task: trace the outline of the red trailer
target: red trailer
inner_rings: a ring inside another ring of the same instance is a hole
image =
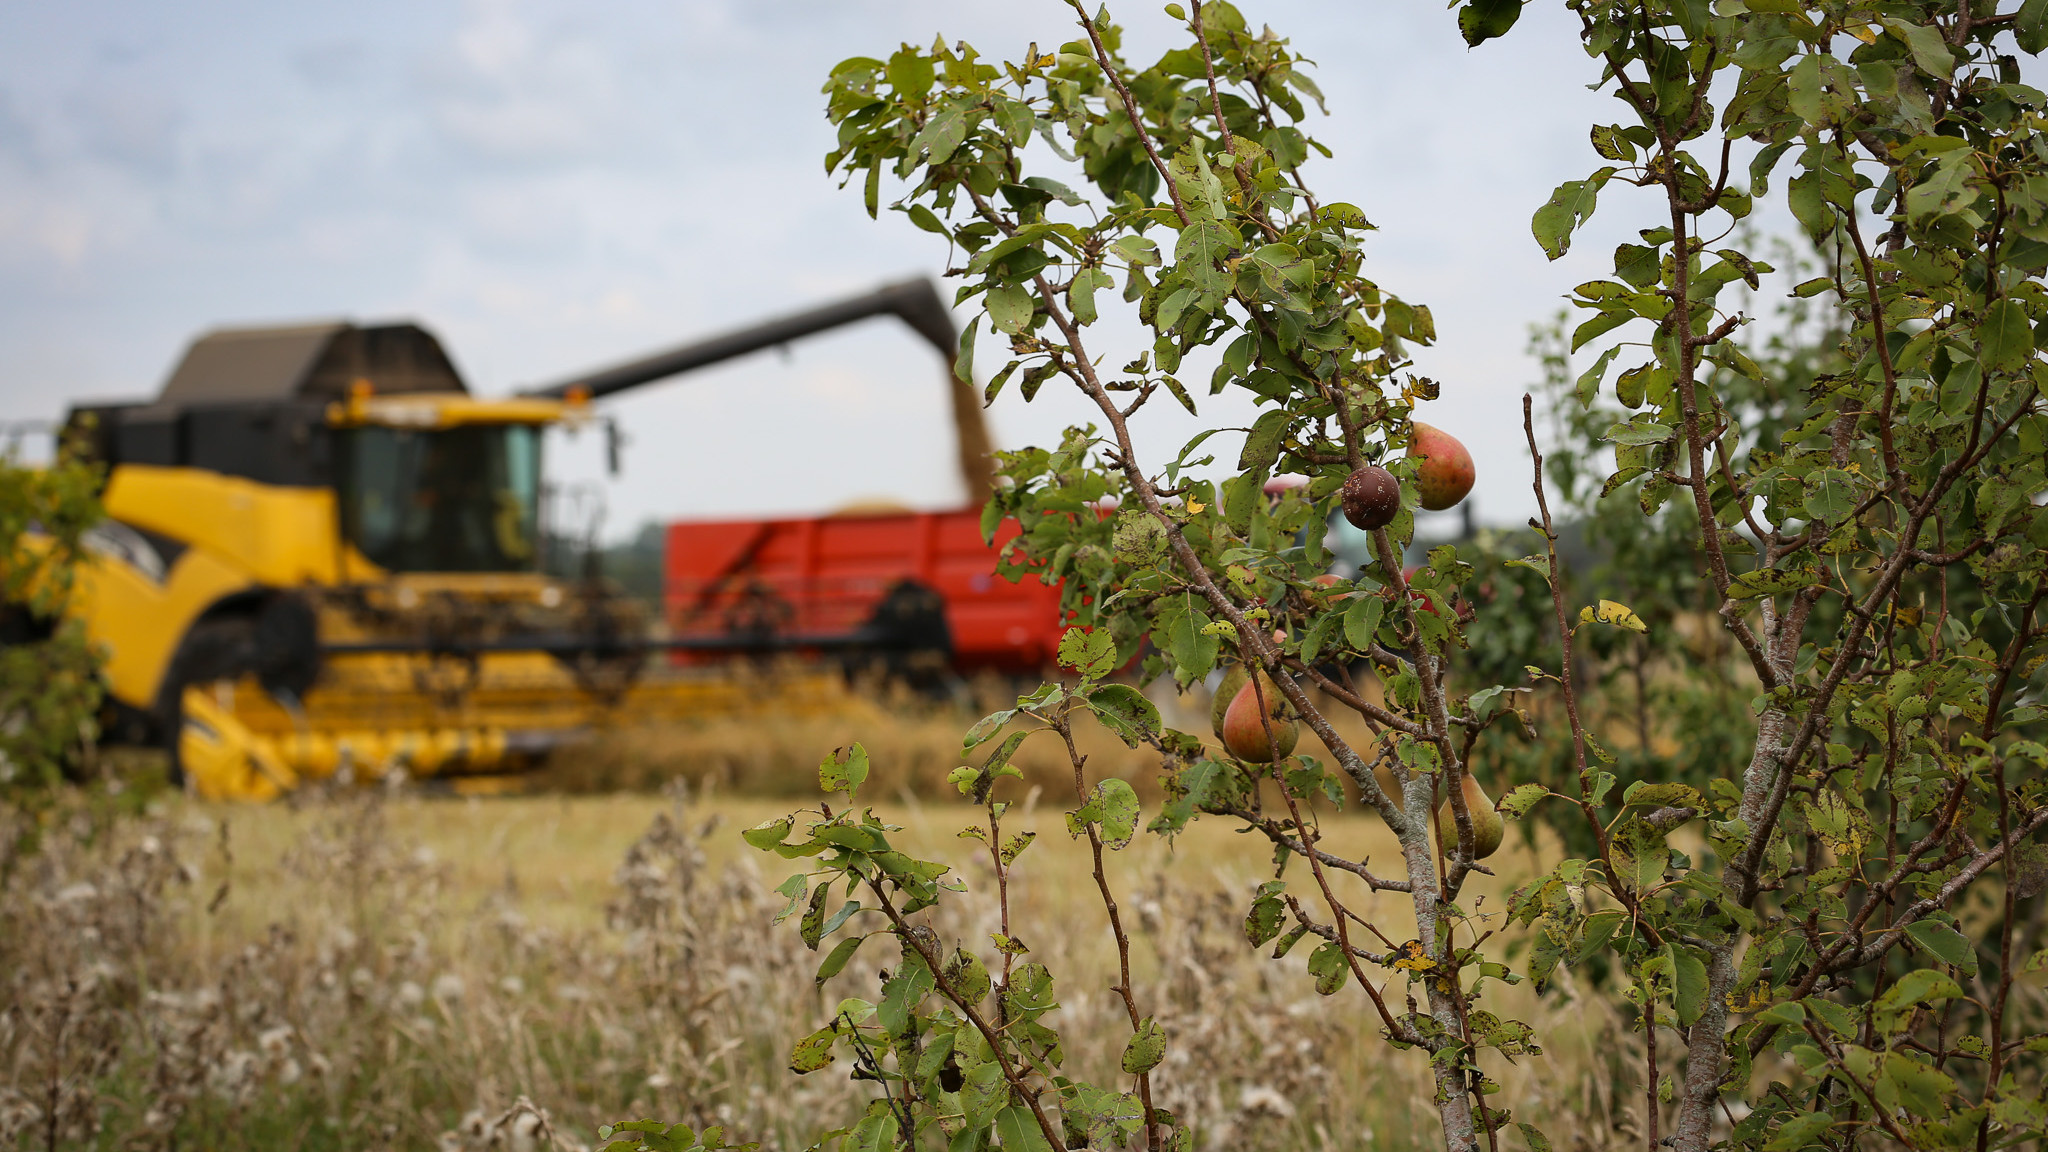
[[[665,607],[677,660],[693,662],[736,651],[869,652],[948,652],[953,669],[1032,673],[1053,662],[1061,629],[1058,588],[1029,575],[1016,584],[995,573],[1000,547],[1021,530],[1013,519],[1002,522],[993,544],[983,542],[977,509],[944,512],[856,514],[809,518],[672,523],[666,536]]]
[[[942,354],[955,429],[958,466],[970,507],[955,511],[861,513],[805,518],[675,522],[666,530],[664,606],[670,637],[661,643],[678,663],[706,662],[738,654],[781,651],[885,658],[894,670],[1037,672],[1054,661],[1060,629],[1059,591],[1030,576],[1015,584],[995,573],[1000,546],[1021,530],[1006,520],[992,545],[981,539],[979,505],[990,496],[993,464],[978,389],[954,370],[958,339],[949,310],[932,285],[914,281],[636,361],[553,387],[550,392],[595,398],[880,314],[902,318]]]

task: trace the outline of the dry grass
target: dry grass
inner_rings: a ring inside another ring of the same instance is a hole
[[[649,795],[472,800],[309,794],[288,805],[242,809],[168,800],[137,821],[53,825],[39,854],[12,862],[0,904],[0,1147],[526,1148],[550,1124],[562,1147],[592,1141],[597,1123],[636,1114],[726,1124],[771,1147],[796,1148],[848,1113],[861,1088],[831,1070],[798,1079],[782,1067],[789,1044],[823,1020],[839,997],[867,993],[871,972],[850,972],[819,991],[793,925],[769,926],[787,864],[746,849],[736,831],[789,804],[723,795],[691,804]],[[1173,1037],[1160,1101],[1196,1123],[1207,1148],[1405,1148],[1430,1146],[1435,1127],[1418,1058],[1382,1043],[1358,993],[1318,998],[1296,956],[1277,963],[1251,953],[1239,932],[1248,888],[1271,871],[1265,849],[1216,822],[1196,825],[1173,846],[1147,837],[1114,858],[1112,878],[1136,926],[1139,996]],[[1070,1071],[1111,1081],[1126,1026],[1107,988],[1112,967],[1083,848],[1062,835],[1060,806],[1043,795],[1014,822],[1042,830],[1015,891],[1018,933],[1060,978]],[[1502,1065],[1503,1101],[1545,1121],[1560,1147],[1597,1148],[1628,1140],[1628,1110],[1614,1101],[1620,1038],[1608,1013],[1554,996],[1541,1005],[1517,989],[1490,1007],[1536,1021],[1550,1054],[1537,1073]],[[942,936],[985,944],[994,911],[957,830],[970,814],[957,800],[885,805],[906,850],[959,862],[971,889],[934,921]],[[1371,816],[1332,818],[1329,838],[1389,859],[1393,840]]]
[[[557,754],[535,782],[545,790],[587,794],[655,790],[675,781],[728,793],[807,800],[815,794],[819,759],[831,749],[858,740],[869,750],[875,768],[865,789],[870,796],[895,800],[953,796],[945,776],[960,764],[960,735],[982,716],[1014,704],[1017,686],[992,678],[974,683],[961,700],[936,701],[903,690],[849,692],[831,711],[769,718],[739,716],[615,728]],[[1147,748],[1129,749],[1102,728],[1083,724],[1075,733],[1091,778],[1125,778],[1147,801],[1159,798],[1158,757]],[[1024,784],[1056,797],[1072,790],[1072,766],[1054,740],[1027,740],[1011,762],[1025,773]],[[1168,726],[1206,735],[1210,729],[1208,692],[1198,685],[1178,697],[1161,681],[1148,692]],[[1364,746],[1374,739],[1361,720],[1345,708],[1326,701],[1325,713],[1345,736]],[[1312,733],[1304,731],[1298,753],[1334,760]]]
[[[981,716],[1014,703],[1015,687],[992,679],[976,684],[963,701],[938,701],[903,690],[848,693],[830,711],[771,717],[715,717],[694,721],[619,727],[555,755],[537,782],[545,789],[581,793],[651,791],[679,779],[698,789],[708,786],[723,792],[807,800],[815,794],[819,759],[833,748],[858,740],[870,750],[876,768],[866,790],[879,798],[934,797],[952,793],[944,778],[959,763],[961,734]],[[1083,736],[1092,774],[1125,778],[1147,795],[1156,795],[1157,758],[1145,750],[1130,750],[1102,730]],[[1026,774],[1027,784],[1052,789],[1071,787],[1071,768],[1063,753],[1036,741],[1027,743],[1014,762]],[[1185,710],[1164,699],[1182,726],[1208,727],[1192,695]]]
[[[874,996],[872,968],[851,970],[819,990],[793,925],[771,926],[791,864],[747,849],[737,829],[814,801],[819,756],[859,738],[876,765],[867,788],[907,852],[954,863],[969,889],[930,915],[941,937],[985,948],[996,919],[989,868],[956,833],[975,815],[943,781],[958,761],[960,732],[1001,694],[984,685],[982,707],[862,696],[838,714],[612,732],[550,769],[551,794],[489,800],[309,790],[271,807],[212,806],[165,796],[139,818],[104,820],[82,802],[45,828],[40,852],[0,863],[0,1148],[530,1148],[587,1144],[603,1121],[641,1115],[729,1125],[737,1137],[792,1150],[854,1113],[864,1090],[836,1068],[798,1079],[783,1066],[791,1044],[826,1019],[841,996]],[[1161,1103],[1195,1124],[1203,1148],[1409,1149],[1434,1146],[1437,1131],[1420,1058],[1387,1046],[1359,992],[1319,998],[1304,970],[1307,947],[1278,962],[1249,949],[1240,929],[1250,889],[1273,871],[1265,843],[1210,819],[1170,843],[1146,836],[1111,858],[1110,877],[1135,934],[1135,987],[1170,1035],[1169,1061],[1153,1080]],[[1060,979],[1069,1073],[1111,1084],[1128,1026],[1112,993],[1113,955],[1085,846],[1063,834],[1073,769],[1050,741],[1025,744],[1009,828],[1042,832],[1012,881],[1014,931]],[[1544,999],[1496,985],[1484,1007],[1534,1023],[1549,1054],[1522,1068],[1490,1061],[1504,1103],[1575,1152],[1635,1142],[1629,1034],[1598,996],[1573,1000],[1569,984]],[[1156,760],[1094,731],[1080,734],[1091,777],[1116,774],[1156,800]],[[1373,815],[1330,815],[1324,838],[1347,855],[1398,860],[1393,838]],[[1467,890],[1466,907],[1497,911],[1513,877],[1538,870],[1514,837],[1491,877]],[[1395,926],[1407,920],[1402,896],[1344,891],[1353,908]],[[1170,725],[1205,730],[1207,699],[1158,699]]]

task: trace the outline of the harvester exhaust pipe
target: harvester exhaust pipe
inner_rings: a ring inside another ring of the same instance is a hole
[[[524,391],[521,395],[560,399],[577,390],[597,399],[875,316],[895,315],[923,337],[941,354],[945,366],[956,435],[959,470],[970,500],[978,506],[991,495],[993,478],[992,447],[974,385],[954,371],[959,337],[947,307],[931,280],[922,277],[888,285],[874,292],[750,326]]]

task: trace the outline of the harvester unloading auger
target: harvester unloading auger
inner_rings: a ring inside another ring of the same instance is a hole
[[[952,372],[957,334],[935,287],[922,278],[500,399],[474,398],[433,335],[411,323],[366,328],[343,323],[216,331],[194,341],[155,402],[76,406],[66,424],[109,469],[103,522],[73,608],[108,654],[105,675],[116,737],[168,745],[188,784],[206,797],[269,798],[307,778],[405,773],[484,785],[608,719],[698,715],[756,707],[815,708],[837,696],[836,680],[820,672],[749,686],[726,674],[650,668],[649,654],[664,648],[748,648],[748,637],[660,639],[640,604],[601,580],[566,581],[541,572],[542,429],[594,421],[593,400],[874,316],[896,315],[943,354],[965,487],[977,503],[990,486],[989,444],[975,391]],[[885,621],[874,627],[797,646],[891,645]]]

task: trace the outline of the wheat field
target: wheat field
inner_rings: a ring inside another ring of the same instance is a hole
[[[303,793],[271,807],[217,806],[160,794],[138,816],[109,820],[78,804],[46,821],[38,851],[9,860],[0,905],[0,1148],[585,1148],[602,1122],[640,1116],[728,1125],[736,1137],[794,1150],[855,1113],[864,1094],[839,1065],[799,1078],[784,1066],[790,1045],[824,1021],[842,996],[874,996],[872,957],[818,989],[794,924],[771,925],[790,863],[748,849],[738,830],[812,800],[733,793],[706,748],[732,742],[731,733],[633,734],[642,786],[665,774],[644,749],[710,767],[652,791],[466,799],[395,790]],[[1173,843],[1145,835],[1110,860],[1110,880],[1132,926],[1139,1004],[1167,1028],[1170,1056],[1154,1081],[1161,1103],[1195,1124],[1203,1148],[1410,1149],[1437,1141],[1420,1058],[1387,1046],[1357,988],[1320,998],[1304,969],[1306,948],[1277,962],[1248,947],[1240,928],[1251,888],[1272,874],[1270,848],[1218,821],[1198,822]],[[1128,1024],[1109,991],[1114,961],[1085,846],[1064,833],[1073,780],[1036,765],[1006,826],[1041,831],[1012,884],[1014,931],[1059,978],[1068,1073],[1113,1084]],[[1596,995],[1577,996],[1568,978],[1540,1000],[1521,988],[1488,994],[1490,1011],[1531,1021],[1546,1052],[1538,1071],[1493,1060],[1499,1103],[1542,1123],[1560,1148],[1595,1150],[1632,1141],[1641,1088],[1624,1068],[1629,1032]],[[957,752],[957,719],[911,717],[879,732],[877,806],[905,851],[953,863],[968,890],[928,915],[941,936],[987,951],[995,917],[987,866],[957,834],[973,811],[913,771],[886,778],[880,765],[920,760],[945,726],[945,760]],[[1331,814],[1324,840],[1381,860],[1397,859],[1391,835],[1369,814]],[[1497,911],[1516,875],[1533,872],[1534,857],[1512,840],[1474,891],[1479,912]],[[767,755],[785,759],[835,740],[826,722],[787,725]],[[1354,907],[1398,926],[1401,896],[1356,893]],[[1143,762],[1111,742],[1102,770],[1137,775]],[[797,791],[787,767],[758,788]]]

